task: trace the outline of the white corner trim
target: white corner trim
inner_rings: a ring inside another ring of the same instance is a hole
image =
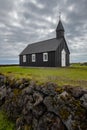
[[[61,52],[61,66],[64,67],[66,66],[66,52],[64,48]]]

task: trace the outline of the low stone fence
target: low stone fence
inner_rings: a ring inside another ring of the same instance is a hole
[[[16,130],[87,130],[87,90],[79,87],[65,86],[61,87],[61,88],[57,85],[53,83],[46,83],[42,85],[37,85],[35,82],[28,79],[22,79],[22,78],[17,80],[11,77],[5,77],[4,75],[0,75],[0,107],[5,111],[9,118],[15,121],[16,126]]]

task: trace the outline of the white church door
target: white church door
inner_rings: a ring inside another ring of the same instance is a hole
[[[66,52],[64,48],[61,53],[61,66],[64,67],[66,66]]]

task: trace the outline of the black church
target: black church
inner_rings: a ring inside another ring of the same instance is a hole
[[[69,64],[70,60],[69,59],[70,53],[67,43],[64,36],[64,28],[61,21],[60,19],[57,27],[56,30],[56,38],[51,39],[35,43],[30,44],[20,53],[19,58],[20,66],[27,66],[42,67],[62,67],[69,66],[70,62]]]

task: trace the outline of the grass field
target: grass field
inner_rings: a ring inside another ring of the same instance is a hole
[[[20,77],[28,78],[32,79],[39,83],[47,82],[49,81],[54,82],[58,84],[60,85],[58,86],[67,85],[71,85],[76,86],[78,85],[82,87],[87,87],[87,66],[81,66],[78,64],[73,64],[72,66],[65,68],[40,68],[26,67],[14,66],[0,67],[0,73],[2,73],[6,75],[8,75],[12,77],[13,76],[17,78],[22,78]]]

